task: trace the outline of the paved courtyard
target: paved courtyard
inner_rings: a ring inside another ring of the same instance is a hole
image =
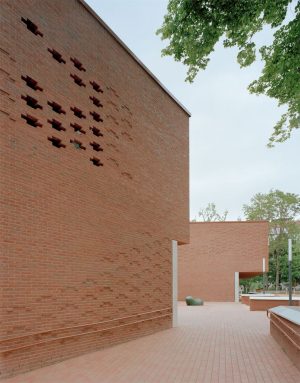
[[[180,302],[179,307],[179,327],[86,355],[9,379],[2,381],[6,383],[197,383],[253,383],[300,383],[300,373],[269,334],[269,323],[265,312],[250,312],[247,307],[240,304],[228,303],[208,303],[202,307],[187,307]]]

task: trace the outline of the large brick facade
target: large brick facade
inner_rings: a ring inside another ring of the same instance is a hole
[[[1,296],[0,319],[0,376],[7,376],[170,327],[172,315],[172,274],[171,239],[186,244],[189,240],[188,207],[188,113],[136,59],[81,0],[2,0],[0,4],[1,32],[0,56],[1,188],[1,245],[0,290]]]
[[[238,221],[236,222],[204,222],[190,223],[190,243],[179,248],[178,267],[178,275],[179,279],[178,290],[179,299],[184,300],[187,295],[199,297],[207,301],[234,301],[235,295],[234,276],[235,272],[239,272],[241,277],[248,277],[261,274],[262,270],[262,258],[266,257],[266,267],[268,267],[268,222],[262,221]]]

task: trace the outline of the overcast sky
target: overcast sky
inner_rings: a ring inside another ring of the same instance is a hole
[[[266,193],[272,188],[300,194],[300,131],[295,132],[290,140],[271,149],[266,147],[272,128],[279,118],[283,109],[279,109],[275,101],[263,96],[250,95],[247,90],[248,83],[259,77],[262,66],[259,62],[246,69],[240,69],[236,61],[236,49],[225,48],[219,43],[206,70],[199,73],[193,84],[185,83],[186,69],[181,63],[177,63],[171,58],[161,57],[161,50],[166,44],[154,33],[162,24],[168,0],[87,0],[87,2],[96,12],[140,59],[160,80],[191,112],[190,127],[190,217],[194,218],[199,210],[211,202],[215,202],[219,211],[229,210],[228,220],[235,220],[239,217],[243,218],[242,205],[249,202],[251,197],[258,192]],[[272,38],[272,33],[268,30],[260,33],[256,41],[262,44],[268,44]]]

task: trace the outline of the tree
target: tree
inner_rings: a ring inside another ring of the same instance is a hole
[[[223,214],[220,214],[217,212],[215,203],[208,203],[207,207],[202,209],[198,212],[198,216],[200,217],[200,221],[208,222],[213,221],[225,221],[227,217],[228,213],[227,209]],[[196,222],[196,218],[192,221]]]
[[[278,106],[287,105],[287,110],[275,126],[271,137],[268,146],[273,146],[275,142],[282,142],[289,138],[294,129],[299,128],[300,119],[300,3],[293,0],[177,0],[169,0],[167,11],[162,27],[156,32],[162,39],[169,39],[169,45],[162,51],[162,55],[169,55],[188,66],[187,80],[192,82],[199,70],[205,69],[209,61],[209,57],[218,41],[222,38],[224,47],[231,47],[235,46],[239,49],[237,60],[241,67],[249,66],[256,60],[257,49],[252,37],[267,25],[276,30],[275,31],[272,45],[260,47],[259,51],[264,64],[261,76],[249,85],[249,91],[258,95],[264,94],[277,100]],[[294,17],[288,23],[286,19],[288,10]]]
[[[270,275],[275,278],[276,291],[279,287],[280,277],[286,280],[283,265],[287,263],[287,239],[292,237],[298,250],[298,245],[300,236],[300,225],[296,221],[297,216],[300,212],[300,198],[297,194],[287,193],[277,190],[272,190],[266,194],[258,193],[252,198],[249,205],[243,205],[244,214],[247,220],[266,220],[270,222],[269,242],[270,260]],[[294,277],[297,279],[300,275],[297,274],[297,266],[295,270]],[[296,256],[293,262],[298,265],[298,260]],[[299,252],[297,249],[298,256]]]
[[[293,241],[293,249],[292,270],[292,279],[294,284],[300,284],[300,252],[299,243],[299,239],[298,237],[298,241]],[[283,281],[288,281],[288,257],[287,250],[283,257],[281,257],[280,262],[281,277]]]

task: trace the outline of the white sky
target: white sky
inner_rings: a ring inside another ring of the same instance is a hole
[[[236,49],[223,48],[219,43],[206,70],[199,73],[193,84],[185,83],[186,68],[180,63],[176,63],[171,57],[161,57],[161,50],[166,44],[154,33],[162,24],[168,0],[85,0],[140,59],[160,80],[191,112],[190,127],[190,215],[193,219],[199,210],[211,202],[215,202],[219,211],[229,210],[228,220],[234,220],[243,216],[242,205],[249,202],[251,197],[258,192],[266,193],[272,188],[300,194],[300,158],[299,154],[300,130],[295,132],[290,140],[271,149],[266,147],[272,128],[279,118],[283,109],[279,109],[275,101],[263,96],[250,95],[247,90],[248,84],[259,76],[263,64],[257,63],[246,69],[240,69],[236,61]],[[268,44],[273,37],[269,30],[261,32],[256,40],[261,44]]]

